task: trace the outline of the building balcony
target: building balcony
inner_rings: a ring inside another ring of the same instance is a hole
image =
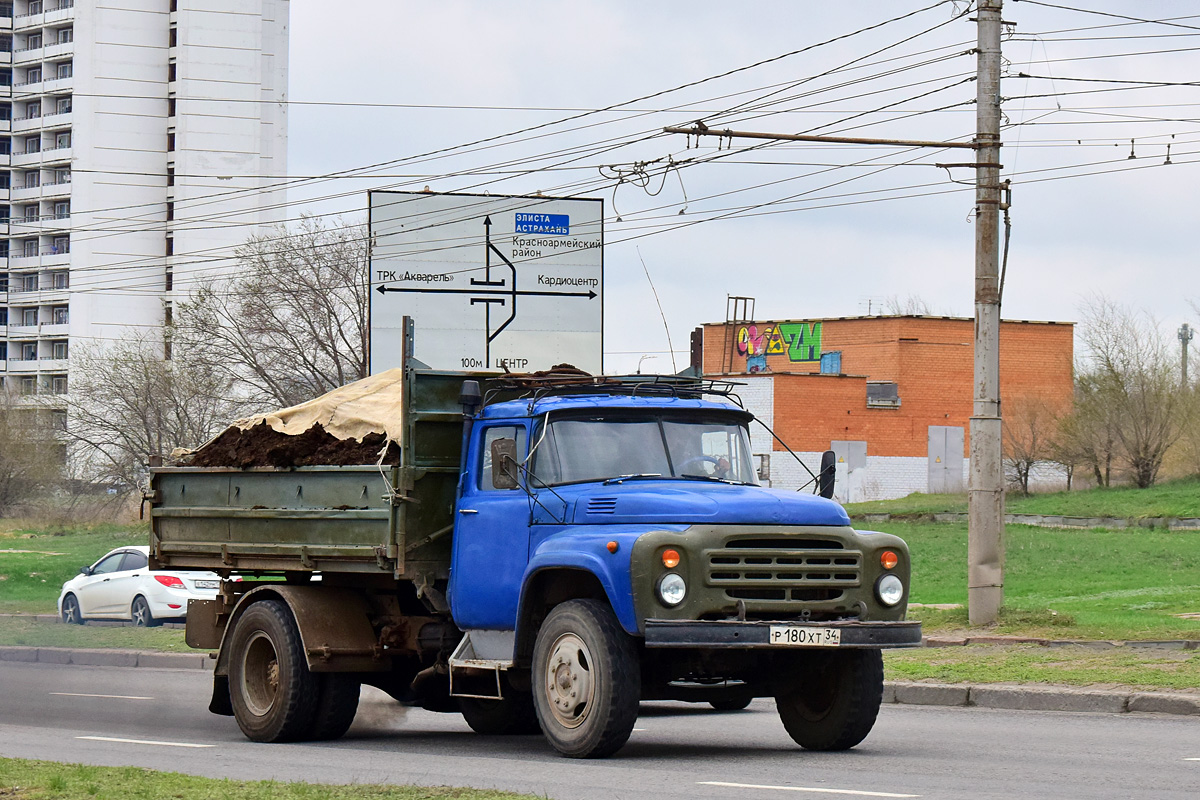
[[[42,184],[42,197],[49,199],[62,199],[69,198],[71,193],[71,183],[69,180],[62,183],[50,184]]]
[[[0,51],[0,64],[7,65],[12,63],[12,55],[11,51]]]
[[[12,153],[10,157],[10,166],[18,167],[39,165],[42,161],[42,155],[40,151],[32,152]]]
[[[26,64],[35,64],[43,60],[44,56],[44,46],[40,44],[34,47],[28,47],[24,45],[14,46],[12,53],[13,63],[17,65]]]
[[[75,5],[74,0],[59,0],[55,2],[52,0],[46,4],[44,11],[45,24],[53,24],[65,21],[69,21],[75,19]]]
[[[43,163],[69,162],[73,156],[72,147],[68,145],[63,147],[46,148],[42,150]]]
[[[45,82],[42,78],[35,81],[21,82],[14,82],[12,85],[12,92],[15,97],[19,97],[23,95],[36,95],[45,92]]]
[[[64,338],[68,336],[69,332],[69,324],[65,323],[58,324],[44,323],[39,326],[39,332],[41,336],[47,337]]]
[[[7,363],[8,363],[6,359],[0,358],[0,373],[7,372]],[[3,327],[5,326],[0,326],[0,335],[2,335]]]
[[[0,121],[0,132],[10,132],[12,127],[12,123],[11,119],[4,119]]]
[[[41,115],[36,117],[27,117],[15,118],[11,120],[11,129],[13,133],[29,132],[40,130],[43,124]]]
[[[65,77],[49,76],[45,77],[42,82],[42,90],[49,93],[67,91],[71,89],[73,85],[73,75],[63,76]]]
[[[38,255],[25,255],[20,252],[10,254],[9,261],[11,270],[64,267],[69,266],[70,260],[70,251],[59,253],[50,248],[45,248],[43,253]]]
[[[14,358],[9,358],[7,362],[8,366],[8,370],[10,374],[36,374],[39,369],[39,361],[35,359],[25,360]]]
[[[58,128],[72,125],[72,113],[70,110],[61,112],[49,110],[42,117],[42,124],[48,128]]]
[[[42,185],[28,187],[20,186],[10,188],[10,198],[15,201],[24,200],[34,200],[42,197]]]
[[[39,325],[27,325],[19,324],[19,320],[14,322],[10,316],[10,323],[8,327],[8,335],[10,340],[17,339],[37,339],[39,330]]]
[[[43,49],[45,59],[51,59],[66,56],[71,56],[74,52],[74,41],[66,42],[49,42],[44,45]]]
[[[16,15],[12,18],[12,26],[15,31],[22,31],[41,28],[45,23],[45,17],[44,12],[40,11],[39,12]]]
[[[68,368],[68,359],[56,359],[52,357],[44,357],[39,358],[39,369],[44,372],[66,372]]]

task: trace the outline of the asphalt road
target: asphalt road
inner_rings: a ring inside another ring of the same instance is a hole
[[[831,755],[798,750],[786,735],[770,701],[756,701],[747,711],[722,713],[680,703],[645,704],[630,743],[612,759],[579,762],[558,757],[540,737],[483,737],[471,732],[459,716],[402,709],[381,693],[367,689],[353,729],[338,743],[266,745],[245,741],[233,720],[206,712],[212,679],[202,671],[107,668],[0,662],[0,756],[113,765],[132,765],[217,777],[341,783],[406,783],[497,788],[567,800],[650,798],[657,800],[785,800],[802,797],[1043,798],[1196,798],[1200,779],[1200,718],[893,706],[885,706],[871,736],[853,751]]]

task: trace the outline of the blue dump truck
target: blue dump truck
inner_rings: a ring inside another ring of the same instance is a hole
[[[905,621],[911,565],[907,544],[893,535],[855,530],[824,479],[812,495],[761,487],[749,449],[752,415],[738,406],[733,385],[683,378],[506,377],[434,371],[408,360],[400,406],[403,433],[398,464],[257,468],[167,467],[152,472],[152,563],[162,569],[207,569],[244,579],[225,582],[219,598],[189,605],[186,636],[191,647],[217,650],[211,711],[234,716],[245,736],[262,743],[340,738],[352,724],[362,684],[375,686],[407,705],[460,714],[483,735],[540,733],[566,757],[604,757],[624,746],[634,726],[640,701],[670,699],[739,710],[756,697],[773,697],[786,730],[801,747],[820,750],[849,749],[867,737],[879,710],[883,681],[881,648],[919,646],[920,622]]]

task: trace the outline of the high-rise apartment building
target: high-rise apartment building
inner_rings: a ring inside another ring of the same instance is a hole
[[[70,353],[79,344],[114,340],[170,322],[173,304],[186,297],[198,279],[230,273],[232,250],[253,234],[285,217],[282,178],[286,173],[288,33],[288,0],[0,0],[0,384],[20,395],[63,395],[69,391]]]

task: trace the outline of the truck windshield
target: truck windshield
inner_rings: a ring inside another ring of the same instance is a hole
[[[605,480],[626,477],[713,480],[743,484],[758,484],[750,453],[748,430],[743,423],[728,420],[640,417],[552,418],[541,442],[537,446],[533,472],[541,482],[551,485]]]

